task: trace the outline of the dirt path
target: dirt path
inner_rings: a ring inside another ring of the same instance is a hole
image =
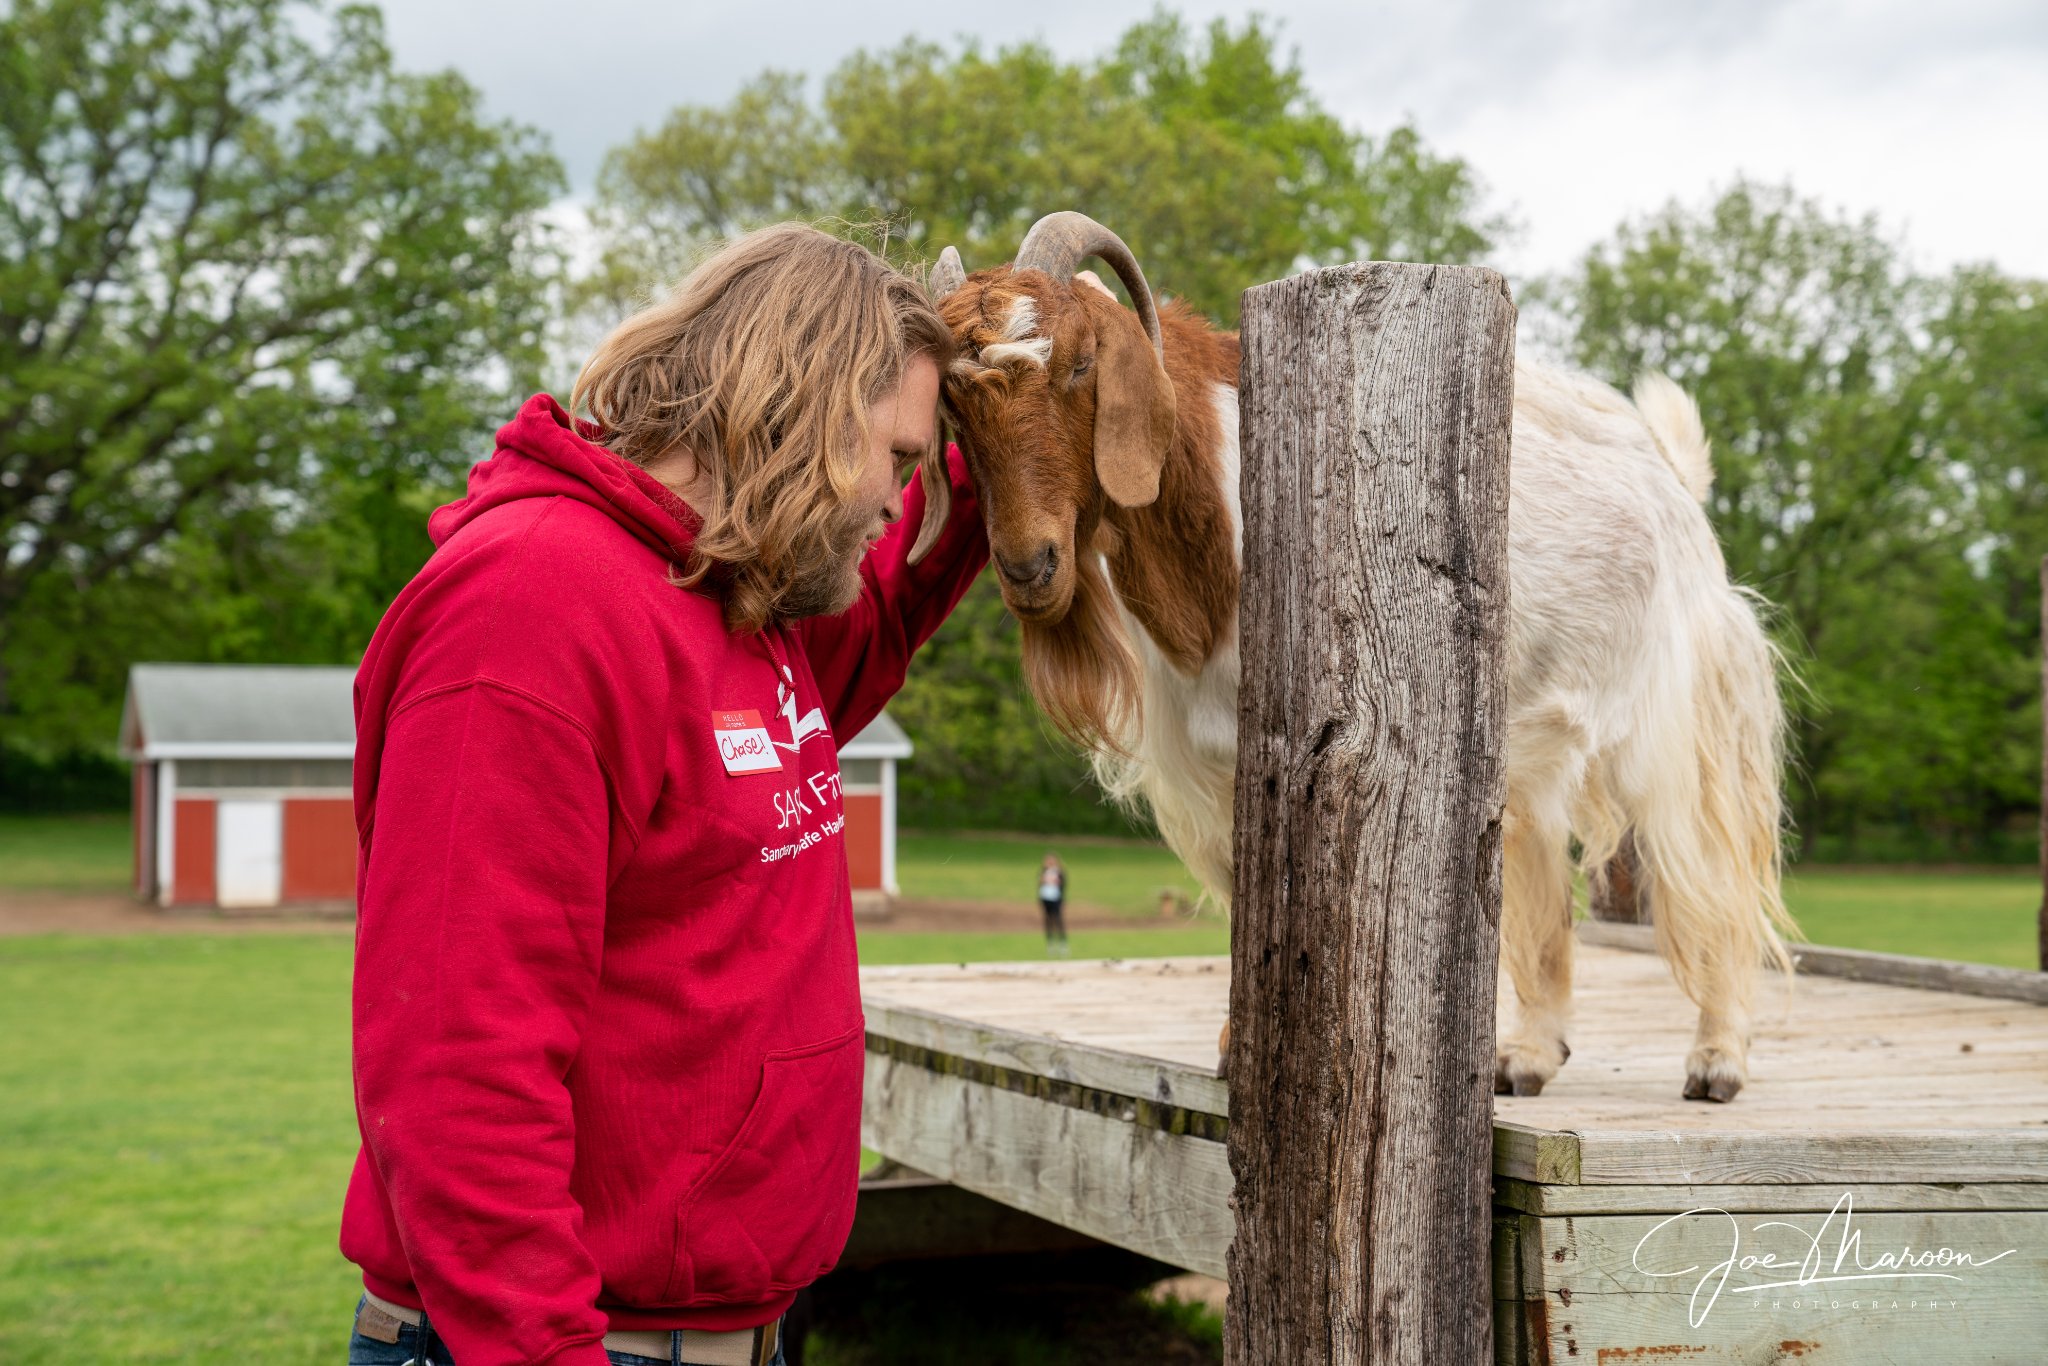
[[[223,912],[199,907],[167,911],[138,903],[124,893],[0,890],[0,936],[63,933],[87,935],[301,933],[353,934],[353,907],[345,905],[285,911]],[[860,917],[860,929],[878,932],[1038,932],[1042,918],[1036,904],[935,901],[899,901],[885,918]],[[1179,919],[1132,918],[1103,908],[1082,905],[1069,908],[1066,918],[1069,929],[1172,927],[1189,923]]]
[[[353,934],[353,907],[341,907],[309,913],[226,913],[205,909],[167,911],[138,903],[125,894],[0,889],[0,936],[53,933],[89,935],[303,933]]]

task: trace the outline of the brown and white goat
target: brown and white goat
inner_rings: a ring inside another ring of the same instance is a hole
[[[1776,655],[1758,621],[1755,598],[1731,583],[1702,505],[1712,477],[1697,406],[1668,379],[1647,376],[1630,402],[1598,381],[1525,362],[1517,366],[1510,504],[1509,712],[1502,955],[1520,1007],[1498,1042],[1496,1090],[1536,1094],[1565,1060],[1572,959],[1572,840],[1586,869],[1602,869],[1632,833],[1659,950],[1700,1013],[1683,1089],[1688,1098],[1729,1101],[1746,1081],[1752,995],[1764,960],[1787,967],[1779,884],[1782,734]],[[1144,800],[1167,841],[1214,894],[1230,897],[1239,650],[1238,341],[1178,303],[1157,311],[1137,261],[1114,233],[1070,212],[1036,224],[1013,264],[966,275],[950,247],[934,273],[933,293],[960,346],[942,394],[976,480],[1005,601],[1020,623],[1027,680],[1054,723],[1089,747],[1105,789],[1122,800]],[[1137,309],[1124,308],[1079,263],[1093,255],[1116,269]]]

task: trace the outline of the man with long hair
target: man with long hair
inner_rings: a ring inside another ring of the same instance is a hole
[[[475,1366],[781,1362],[780,1321],[798,1290],[836,1263],[854,1213],[864,1047],[835,743],[871,721],[987,559],[978,511],[958,453],[935,451],[938,378],[953,343],[922,290],[861,247],[788,224],[737,239],[603,342],[576,383],[573,418],[546,394],[528,401],[471,473],[468,494],[429,519],[436,552],[385,614],[357,674],[355,794],[360,846],[353,1075],[363,1144],[346,1198],[340,1246],[364,1273],[349,1361]],[[951,518],[922,560],[909,562],[924,499],[904,478],[919,460],[951,484]]]

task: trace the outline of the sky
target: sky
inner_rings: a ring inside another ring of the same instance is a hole
[[[1676,200],[1697,205],[1739,175],[1791,184],[1835,209],[1876,215],[1925,269],[1988,260],[2011,272],[2048,278],[2048,3],[2032,0],[1442,0],[1421,4],[1270,0],[1252,7],[1188,2],[1179,11],[1192,22],[1259,12],[1275,20],[1321,103],[1355,128],[1374,133],[1411,118],[1436,150],[1465,157],[1520,230],[1494,261],[1515,275],[1561,270],[1620,223]],[[765,67],[821,77],[853,49],[891,46],[909,34],[945,44],[970,35],[989,46],[1038,39],[1069,60],[1097,56],[1154,7],[1153,0],[1053,0],[1007,8],[795,0],[783,4],[581,0],[573,6],[532,0],[386,0],[388,32],[401,65],[417,69],[456,66],[481,88],[492,111],[542,128],[585,195],[604,152],[682,104],[718,104]]]

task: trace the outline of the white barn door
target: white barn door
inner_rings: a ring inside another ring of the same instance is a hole
[[[281,899],[282,853],[282,805],[278,799],[221,799],[217,807],[217,899],[222,907],[257,907],[278,905]]]

